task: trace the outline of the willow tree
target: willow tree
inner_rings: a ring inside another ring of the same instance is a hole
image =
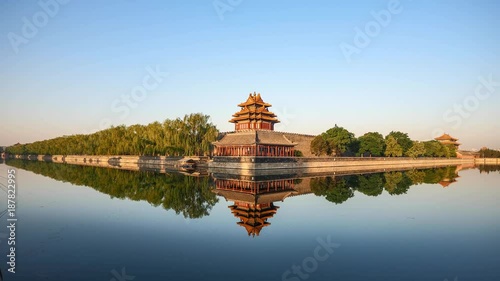
[[[20,144],[8,147],[7,152],[11,154],[35,154],[42,155],[49,154],[54,155],[58,154],[65,155],[159,155],[205,155],[209,153],[211,144],[216,138],[218,134],[217,128],[209,122],[210,116],[199,113],[187,115],[182,119],[166,120],[162,123],[154,122],[147,125],[137,125],[126,126],[122,125],[86,135],[77,135],[67,136],[26,144]]]

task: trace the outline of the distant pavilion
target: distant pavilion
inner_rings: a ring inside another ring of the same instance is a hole
[[[233,114],[233,118],[228,121],[235,124],[235,132],[225,134],[222,138],[213,143],[214,147],[214,156],[256,156],[279,157],[294,157],[294,148],[297,144],[291,141],[282,133],[274,132],[274,125],[280,122],[275,114],[267,109],[273,105],[263,101],[260,94],[253,93],[249,95],[248,99],[244,102],[238,105],[241,108],[239,112]]]
[[[460,145],[460,143],[456,142],[459,140],[453,137],[448,134],[444,134],[441,136],[434,139],[445,145],[451,145],[456,146],[454,147],[458,149],[458,148]]]

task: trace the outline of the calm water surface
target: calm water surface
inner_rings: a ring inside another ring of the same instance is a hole
[[[500,167],[491,166],[462,170],[452,167],[440,169],[344,176],[335,176],[299,179],[296,175],[271,176],[251,179],[237,176],[219,175],[193,177],[180,174],[163,174],[35,162],[10,161],[0,165],[0,183],[6,184],[7,169],[15,167],[18,185],[16,244],[16,274],[8,273],[6,261],[7,249],[5,226],[0,230],[1,268],[5,280],[136,280],[437,280],[500,280],[500,188]],[[7,208],[5,189],[2,185],[0,212]],[[2,215],[2,225],[6,224],[7,215]]]

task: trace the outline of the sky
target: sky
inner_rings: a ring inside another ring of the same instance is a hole
[[[344,127],[358,136],[375,131],[384,135],[394,130],[406,132],[414,140],[428,140],[444,132],[460,139],[462,149],[500,148],[500,30],[500,1],[407,1],[274,1],[216,0],[170,1],[99,1],[53,0],[23,1],[5,0],[0,2],[0,98],[4,117],[0,125],[0,145],[31,142],[66,135],[95,132],[113,125],[146,124],[200,112],[211,116],[211,120],[222,132],[235,129],[228,121],[239,109],[236,105],[247,99],[249,93],[259,92],[281,121],[275,130],[316,135],[336,125]]]

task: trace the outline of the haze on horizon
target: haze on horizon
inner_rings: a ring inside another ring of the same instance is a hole
[[[250,92],[259,92],[281,121],[276,130],[317,135],[337,124],[360,136],[366,132],[377,131],[385,135],[393,130],[406,131],[413,140],[429,140],[442,131],[459,138],[463,149],[500,148],[499,126],[500,90],[500,22],[498,1],[359,1],[352,3],[343,1],[285,2],[212,0],[183,2],[179,1],[70,1],[43,0],[37,1],[4,1],[0,3],[0,82],[4,119],[0,124],[0,145],[31,142],[66,135],[92,132],[114,125],[145,124],[199,112],[210,115],[214,124],[223,132],[234,129],[228,121]]]

